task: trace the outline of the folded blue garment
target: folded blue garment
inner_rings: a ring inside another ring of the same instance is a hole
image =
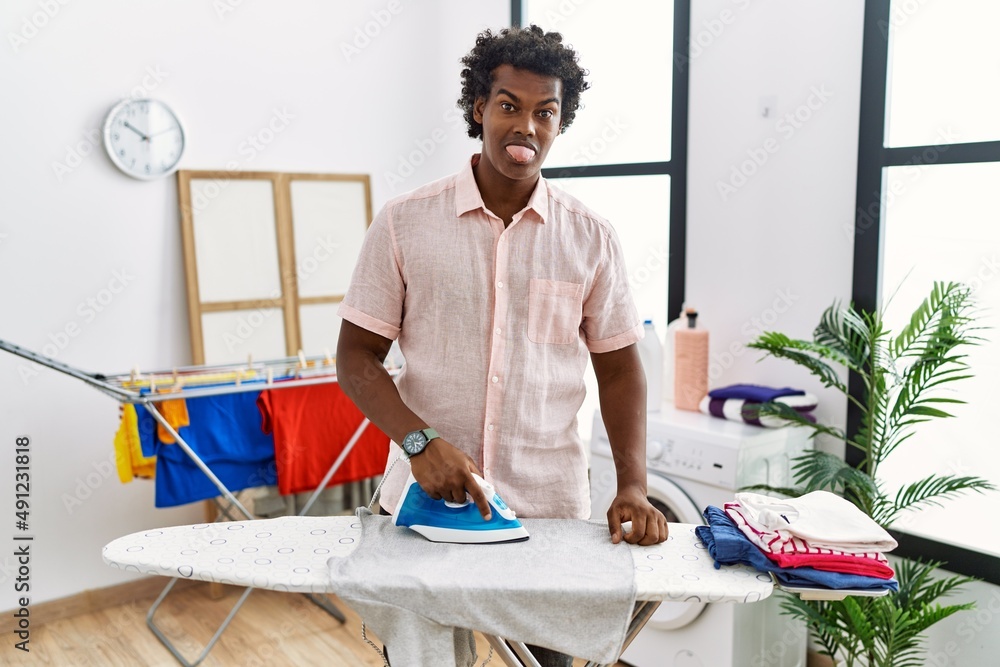
[[[709,392],[709,396],[714,399],[743,399],[753,402],[760,403],[772,401],[778,397],[804,395],[805,391],[788,387],[782,388],[775,388],[750,384],[737,384],[715,389]]]
[[[746,537],[722,509],[709,505],[703,513],[709,526],[696,526],[696,535],[706,546],[718,569],[723,565],[743,563],[763,572],[773,573],[780,584],[787,586],[807,586],[841,590],[845,589],[874,590],[888,589],[898,591],[898,582],[894,579],[888,580],[853,574],[847,574],[817,570],[810,567],[783,568],[770,561],[764,553]]]

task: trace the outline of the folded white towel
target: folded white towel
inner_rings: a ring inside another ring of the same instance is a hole
[[[815,491],[797,498],[781,499],[748,492],[736,493],[736,500],[742,506],[745,519],[759,528],[805,539],[813,548],[830,549],[851,553],[861,553],[874,551],[887,552],[899,546],[894,538],[863,512],[850,502],[832,493],[824,491]]]

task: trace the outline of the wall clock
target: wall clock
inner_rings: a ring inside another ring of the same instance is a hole
[[[113,163],[127,175],[143,180],[151,180],[169,175],[176,170],[185,146],[185,135],[181,124],[175,113],[165,103],[152,99],[127,99],[113,106],[105,120],[103,134],[105,147]]]

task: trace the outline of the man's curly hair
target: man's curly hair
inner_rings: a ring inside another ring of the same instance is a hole
[[[506,64],[542,75],[560,78],[562,85],[562,98],[560,107],[562,123],[560,133],[571,125],[580,106],[580,94],[590,86],[584,77],[589,73],[577,64],[578,54],[571,48],[564,45],[562,35],[556,32],[545,32],[535,24],[524,28],[507,28],[495,33],[488,29],[478,35],[475,46],[461,61],[465,67],[462,71],[462,94],[458,101],[458,106],[463,109],[469,137],[482,138],[483,126],[474,119],[473,111],[476,98],[489,98],[493,82],[492,73],[498,66]]]

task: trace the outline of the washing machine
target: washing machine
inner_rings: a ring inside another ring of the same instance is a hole
[[[668,522],[703,524],[702,510],[708,505],[723,506],[741,487],[762,483],[784,487],[791,486],[790,460],[810,446],[809,430],[799,427],[769,429],[728,421],[699,413],[677,410],[670,406],[657,413],[647,415],[647,472],[649,501],[666,515]],[[699,602],[664,602],[622,656],[622,660],[636,667],[805,667],[807,635],[805,624],[780,613],[781,593],[777,592],[763,601],[750,604],[714,604]],[[606,431],[599,411],[595,416],[591,446],[591,477],[592,519],[604,519],[617,490],[615,468]]]

